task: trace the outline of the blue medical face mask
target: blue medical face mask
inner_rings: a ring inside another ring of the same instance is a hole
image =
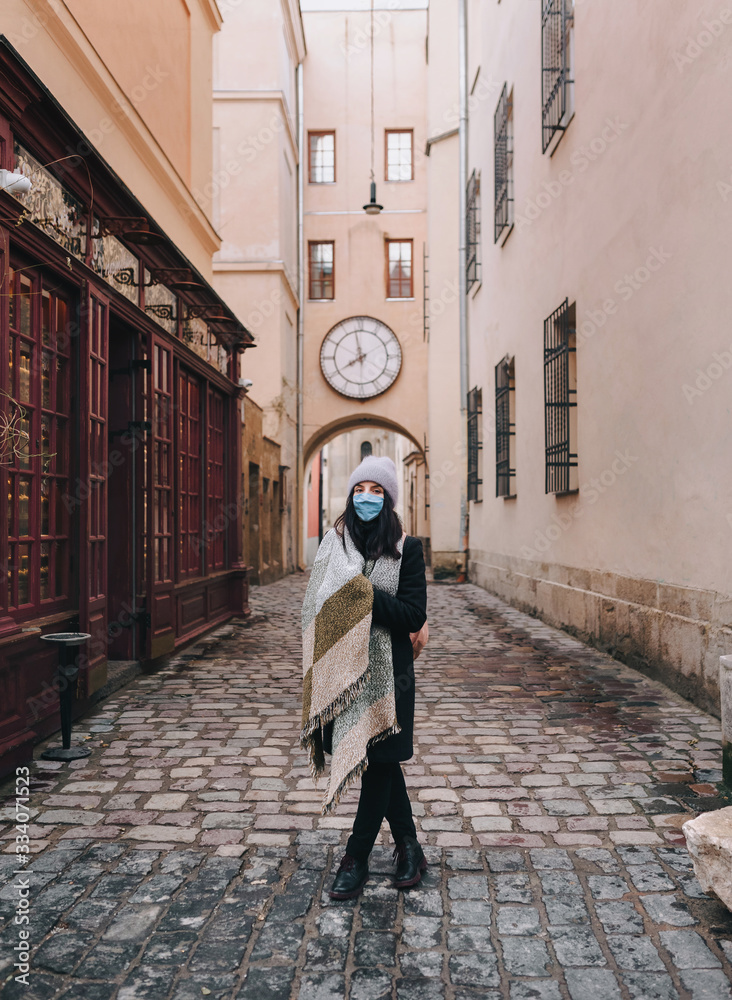
[[[367,522],[376,518],[382,510],[384,499],[383,495],[379,495],[372,493],[358,493],[353,495],[353,502],[356,513],[360,520]]]

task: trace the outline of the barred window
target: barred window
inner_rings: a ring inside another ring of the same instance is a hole
[[[334,241],[325,241],[319,242],[311,241],[308,246],[309,254],[309,299],[326,300],[334,298]]]
[[[573,112],[574,92],[573,40],[574,22],[574,0],[542,0],[541,7],[542,55],[542,148],[545,153],[555,136],[564,130]]]
[[[482,390],[476,387],[469,391],[467,398],[467,432],[468,444],[467,467],[467,501],[482,501],[481,454],[482,449],[481,432],[482,400]]]
[[[576,361],[575,306],[566,300],[544,322],[545,439],[546,453],[546,468],[545,493],[560,493],[577,489],[577,478]]]
[[[473,171],[467,186],[466,229],[466,267],[467,289],[480,280],[480,176]]]
[[[413,130],[386,130],[386,167],[385,172],[387,181],[410,181],[414,179],[413,164]]]
[[[494,116],[494,180],[495,194],[494,217],[494,243],[498,241],[504,231],[508,234],[513,223],[513,90],[509,91],[505,83]]]
[[[514,481],[515,473],[515,376],[514,359],[506,355],[495,368],[495,405],[496,427],[496,497],[507,497],[515,495]]]
[[[335,131],[310,131],[308,135],[309,169],[309,183],[335,183]]]

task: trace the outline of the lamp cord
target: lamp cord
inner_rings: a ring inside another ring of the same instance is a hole
[[[374,0],[371,0],[370,11],[370,73],[371,79],[370,83],[371,91],[370,95],[371,103],[371,181],[374,182],[374,81]]]

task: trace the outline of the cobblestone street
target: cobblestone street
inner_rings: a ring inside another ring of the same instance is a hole
[[[67,765],[39,760],[43,748],[60,743],[58,735],[36,748],[31,768],[30,987],[13,981],[14,911],[17,904],[13,782],[2,785],[5,822],[0,830],[2,998],[110,1000],[499,1000],[724,1000],[732,997],[732,915],[699,889],[679,827],[696,813],[728,804],[716,787],[722,776],[718,721],[616,661],[471,586],[429,584],[430,644],[417,662],[416,756],[403,767],[429,866],[419,887],[401,893],[391,887],[392,844],[385,824],[371,859],[371,877],[359,899],[335,903],[326,896],[355,813],[358,792],[351,790],[331,817],[320,816],[323,782],[315,789],[298,742],[301,700],[299,614],[306,578],[300,574],[253,592],[251,620],[228,625],[112,695],[76,725],[73,739],[93,747],[92,756]]]

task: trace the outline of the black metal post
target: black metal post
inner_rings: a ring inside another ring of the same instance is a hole
[[[85,633],[58,633],[40,637],[46,641],[56,643],[59,648],[59,659],[56,675],[59,693],[59,707],[62,737],[62,747],[50,747],[41,754],[42,759],[66,761],[81,758],[90,755],[92,749],[83,746],[71,747],[72,712],[74,689],[79,672],[79,667],[77,662],[78,648],[91,637]]]

